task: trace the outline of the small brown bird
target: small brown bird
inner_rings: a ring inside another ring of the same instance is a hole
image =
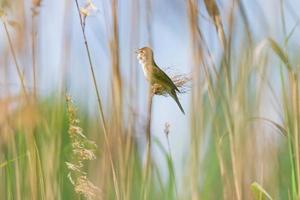
[[[182,112],[184,114],[185,114],[184,110],[180,103],[178,98],[176,92],[180,92],[179,91],[177,87],[168,75],[158,67],[154,60],[153,52],[151,48],[147,47],[144,47],[136,51],[137,55],[137,58],[143,69],[144,74],[146,78],[150,83],[152,86],[157,85],[158,85],[167,93],[173,98]]]

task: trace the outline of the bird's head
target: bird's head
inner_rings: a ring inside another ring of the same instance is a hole
[[[145,47],[141,48],[136,51],[137,57],[137,58],[140,62],[141,64],[145,64],[149,62],[152,62],[153,60],[153,52],[151,48],[149,47]]]

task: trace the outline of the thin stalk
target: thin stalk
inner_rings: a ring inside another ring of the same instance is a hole
[[[280,0],[280,10],[281,22],[283,30],[283,31],[284,36],[288,36],[287,35],[286,21],[285,18],[284,5],[284,1],[282,0]]]
[[[149,91],[148,97],[148,101],[147,114],[148,112],[147,120],[146,131],[147,147],[147,155],[146,166],[148,166],[151,156],[151,129],[152,113],[152,108],[153,98],[153,94],[150,88]],[[150,87],[151,89],[151,86]]]
[[[173,158],[172,154],[171,149],[169,138],[169,134],[165,134],[166,136],[168,148],[168,151],[171,162],[172,172],[172,176],[174,184],[175,190],[175,192],[176,198],[174,199],[178,199],[178,193],[176,180],[174,166],[173,162]]]
[[[228,199],[227,188],[226,189],[227,183],[226,181],[227,179],[225,165],[224,160],[222,156],[221,146],[220,142],[215,139],[216,151],[217,157],[219,162],[220,172],[221,177],[223,184],[223,197],[224,199]]]
[[[240,186],[238,178],[237,163],[235,143],[234,137],[234,133],[231,129],[229,135],[230,148],[231,160],[233,174],[234,184],[235,191],[236,197],[237,200],[241,200]]]
[[[104,115],[101,98],[100,97],[100,92],[97,85],[97,82],[91,57],[91,55],[90,51],[85,32],[85,27],[81,14],[79,5],[78,0],[75,0],[78,14],[80,19],[80,24],[83,36],[85,46],[88,57],[89,65],[92,77],[93,83],[97,98],[98,107],[99,115],[100,113],[101,122],[104,134],[105,143],[108,149],[110,163],[113,176],[114,187],[116,195],[116,199],[120,200],[120,197],[118,183],[116,175],[116,173],[113,161],[109,143],[108,139],[107,128],[105,120]]]
[[[294,150],[293,137],[292,130],[290,126],[292,118],[290,115],[290,102],[288,102],[288,98],[289,96],[287,93],[285,86],[285,81],[283,71],[281,67],[280,69],[280,74],[281,86],[281,90],[283,94],[283,105],[285,113],[284,114],[284,119],[287,125],[287,132],[288,144],[289,158],[291,169],[291,183],[292,187],[291,191],[292,193],[293,199],[296,199],[297,195],[297,188],[296,184],[297,184],[295,168]]]
[[[149,84],[148,98],[147,109],[147,116],[146,135],[147,144],[146,151],[146,156],[145,167],[143,177],[143,182],[144,186],[142,189],[142,199],[147,199],[147,191],[146,193],[147,185],[150,175],[151,159],[151,130],[152,108],[153,98],[153,94],[151,90],[151,85]]]
[[[32,28],[31,32],[32,36],[32,45],[31,43],[32,49],[32,70],[33,80],[34,96],[36,99],[37,91],[36,74],[36,52],[35,45],[36,47],[35,40],[36,35],[35,24],[35,13],[33,10],[32,17]]]
[[[1,18],[5,31],[8,41],[11,53],[12,53],[14,64],[15,64],[19,79],[20,79],[22,90],[26,98],[28,98],[25,84],[25,80],[23,74],[21,70],[21,68],[17,60],[17,58],[12,42],[11,37],[9,33],[7,25],[4,19],[2,18]]]
[[[148,90],[148,94],[147,111],[146,132],[147,147],[146,150],[146,157],[145,168],[143,176],[143,183],[144,185],[142,189],[142,195],[143,199],[147,199],[147,190],[148,184],[146,184],[150,182],[151,175],[150,177],[151,169],[151,129],[152,113],[152,109],[153,97],[154,95],[151,88],[151,83],[149,83]],[[148,38],[147,39],[150,46],[152,46],[153,43],[152,38],[152,28],[151,24],[152,10],[152,4],[151,0],[146,0],[146,9],[147,7],[146,14],[146,25],[147,33]]]
[[[221,107],[224,113],[225,123],[227,127],[229,135],[229,145],[230,151],[231,161],[233,176],[233,183],[235,195],[235,197],[237,200],[241,200],[241,194],[239,182],[238,171],[237,161],[236,154],[236,142],[235,131],[233,125],[234,124],[230,111],[230,106],[226,100],[225,100],[221,102]],[[222,93],[224,92],[219,90],[219,95],[224,98],[225,94]]]
[[[234,124],[232,117],[231,117],[229,104],[226,101],[222,102],[222,107],[225,117],[225,121],[229,134],[229,145],[231,158],[231,162],[233,175],[234,189],[236,197],[237,200],[241,200],[242,199],[238,174],[238,170],[236,154],[236,141],[235,132],[234,128],[232,124]]]
[[[147,115],[148,113],[147,120],[147,125],[146,129],[147,139],[147,159],[149,159],[148,161],[150,160],[151,156],[151,125],[152,111],[152,107],[153,95],[154,95],[152,91],[151,84],[149,84],[148,97],[148,104]],[[146,3],[147,8],[146,17],[146,21],[148,36],[148,41],[150,45],[150,47],[153,43],[152,38],[152,30],[151,21],[152,7],[151,0],[147,0]]]
[[[130,57],[131,57],[129,65],[130,66],[129,81],[130,85],[129,90],[129,100],[130,104],[129,117],[129,124],[128,133],[126,137],[126,141],[125,162],[129,164],[132,154],[133,148],[133,143],[132,136],[135,131],[135,122],[137,121],[137,117],[135,114],[135,112],[139,113],[136,107],[138,100],[138,91],[137,74],[137,70],[135,54],[131,54]],[[136,48],[139,40],[139,36],[138,32],[139,28],[139,0],[132,0],[131,3],[131,10],[136,12],[131,12],[131,26],[130,31],[131,29],[130,42],[130,52]],[[124,200],[131,200],[131,194],[130,192],[134,186],[131,184],[134,174],[133,170],[130,170],[130,166],[127,166],[127,177],[128,175],[126,186],[126,192]]]
[[[298,116],[299,110],[299,106],[298,89],[298,85],[297,78],[296,74],[293,73],[290,75],[292,80],[292,84],[291,82],[292,93],[293,111],[295,112],[294,117],[295,122],[293,123],[294,125],[294,145],[295,151],[294,149],[295,155],[296,170],[297,184],[297,198],[299,198],[300,196],[300,183],[299,185],[300,179],[300,162],[299,143],[299,129],[298,125],[299,121],[299,114]]]
[[[203,113],[197,111],[201,109],[202,102],[201,93],[202,87],[200,73],[201,75],[201,68],[200,68],[203,59],[202,46],[200,35],[201,32],[198,19],[198,1],[194,0],[189,0],[186,2],[189,21],[189,27],[191,40],[192,56],[193,65],[192,70],[193,75],[192,78],[192,84],[198,88],[193,87],[191,100],[192,110],[194,110],[191,116],[191,152],[190,177],[191,175],[190,184],[190,190],[191,195],[190,199],[194,200],[199,199],[200,193],[198,189],[199,167],[200,163],[199,156],[199,148],[203,134],[201,127],[203,127],[203,123],[201,115]]]

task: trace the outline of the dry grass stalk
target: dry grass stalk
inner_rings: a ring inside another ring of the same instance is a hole
[[[193,110],[191,117],[191,137],[193,138],[191,141],[190,169],[189,176],[192,177],[189,181],[190,186],[190,199],[200,199],[200,194],[198,188],[199,167],[200,163],[199,156],[200,154],[199,149],[202,136],[203,138],[202,127],[202,119],[201,114],[204,113],[200,111],[202,102],[201,101],[201,90],[203,89],[202,85],[204,85],[201,76],[201,68],[203,61],[203,52],[201,38],[201,31],[198,19],[199,14],[198,5],[198,1],[194,0],[187,0],[187,10],[188,14],[189,26],[191,41],[191,45],[192,55],[191,57],[193,66],[192,71],[192,85],[193,83],[191,102],[192,100],[191,106],[192,104],[191,110]],[[205,78],[209,81],[208,77]],[[199,115],[196,114],[199,113]]]
[[[111,15],[112,21],[111,36],[109,41],[110,53],[110,57],[112,69],[112,93],[113,111],[115,120],[116,128],[115,132],[119,132],[121,131],[117,129],[121,129],[123,109],[123,94],[122,79],[120,69],[119,43],[118,12],[117,8],[118,6],[118,1],[116,0],[112,0],[111,3]]]
[[[0,8],[0,20],[2,21],[7,39],[9,45],[10,51],[11,52],[18,76],[19,80],[20,78],[21,88],[23,93],[26,98],[26,100],[30,100],[28,98],[28,93],[26,87],[24,73],[23,75],[22,69],[17,58],[17,55],[16,50],[13,44],[13,40],[9,31],[8,26],[9,21],[8,21],[6,17],[5,10],[1,11],[1,6]]]
[[[32,23],[31,28],[32,26],[31,33],[32,41],[31,45],[32,49],[32,67],[33,85],[35,99],[37,96],[37,90],[36,65],[36,38],[37,32],[36,28],[37,26],[36,22],[36,18],[39,14],[39,9],[41,5],[42,0],[32,0],[32,9],[31,7],[32,14],[31,19]]]
[[[93,65],[91,52],[89,46],[86,35],[85,28],[85,18],[82,14],[80,10],[80,6],[79,5],[78,0],[75,0],[77,11],[79,16],[81,29],[84,41],[85,48],[87,53],[89,64],[89,66],[92,78],[94,88],[97,98],[98,109],[103,130],[105,143],[108,148],[109,160],[110,163],[113,176],[114,187],[116,195],[116,199],[120,199],[119,188],[116,172],[116,171],[113,160],[109,142],[107,129],[107,125],[104,114],[102,102],[99,88],[97,84],[96,74],[94,69],[94,65]],[[90,0],[88,1],[91,2]]]
[[[208,13],[209,15],[213,21],[217,31],[219,39],[222,45],[224,50],[225,50],[227,45],[226,44],[226,39],[224,30],[218,7],[215,1],[216,0],[204,0],[205,5]]]
[[[151,135],[152,115],[152,111],[153,97],[154,95],[150,83],[148,86],[147,108],[146,131],[145,133],[146,135],[147,144],[146,151],[146,160],[143,173],[143,179],[142,184],[143,182],[143,188],[141,194],[141,198],[145,200],[147,195],[148,197],[148,184],[150,183],[151,175],[152,156],[151,151]],[[152,4],[151,0],[147,0],[146,3],[146,9],[147,7],[146,14],[146,19],[145,19],[147,34],[147,40],[149,44],[149,46],[152,46],[153,42],[152,41]]]
[[[171,174],[173,181],[175,189],[176,200],[178,197],[178,191],[176,182],[176,178],[174,166],[174,162],[171,149],[170,140],[169,141],[170,129],[171,125],[167,122],[165,123],[164,134],[165,134],[168,146],[168,151],[169,157],[171,164]]]

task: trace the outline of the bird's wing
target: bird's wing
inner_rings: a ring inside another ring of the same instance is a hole
[[[152,75],[154,80],[160,84],[166,87],[170,87],[170,89],[173,89],[179,92],[178,88],[176,86],[169,76],[155,64],[155,67],[153,67]]]

